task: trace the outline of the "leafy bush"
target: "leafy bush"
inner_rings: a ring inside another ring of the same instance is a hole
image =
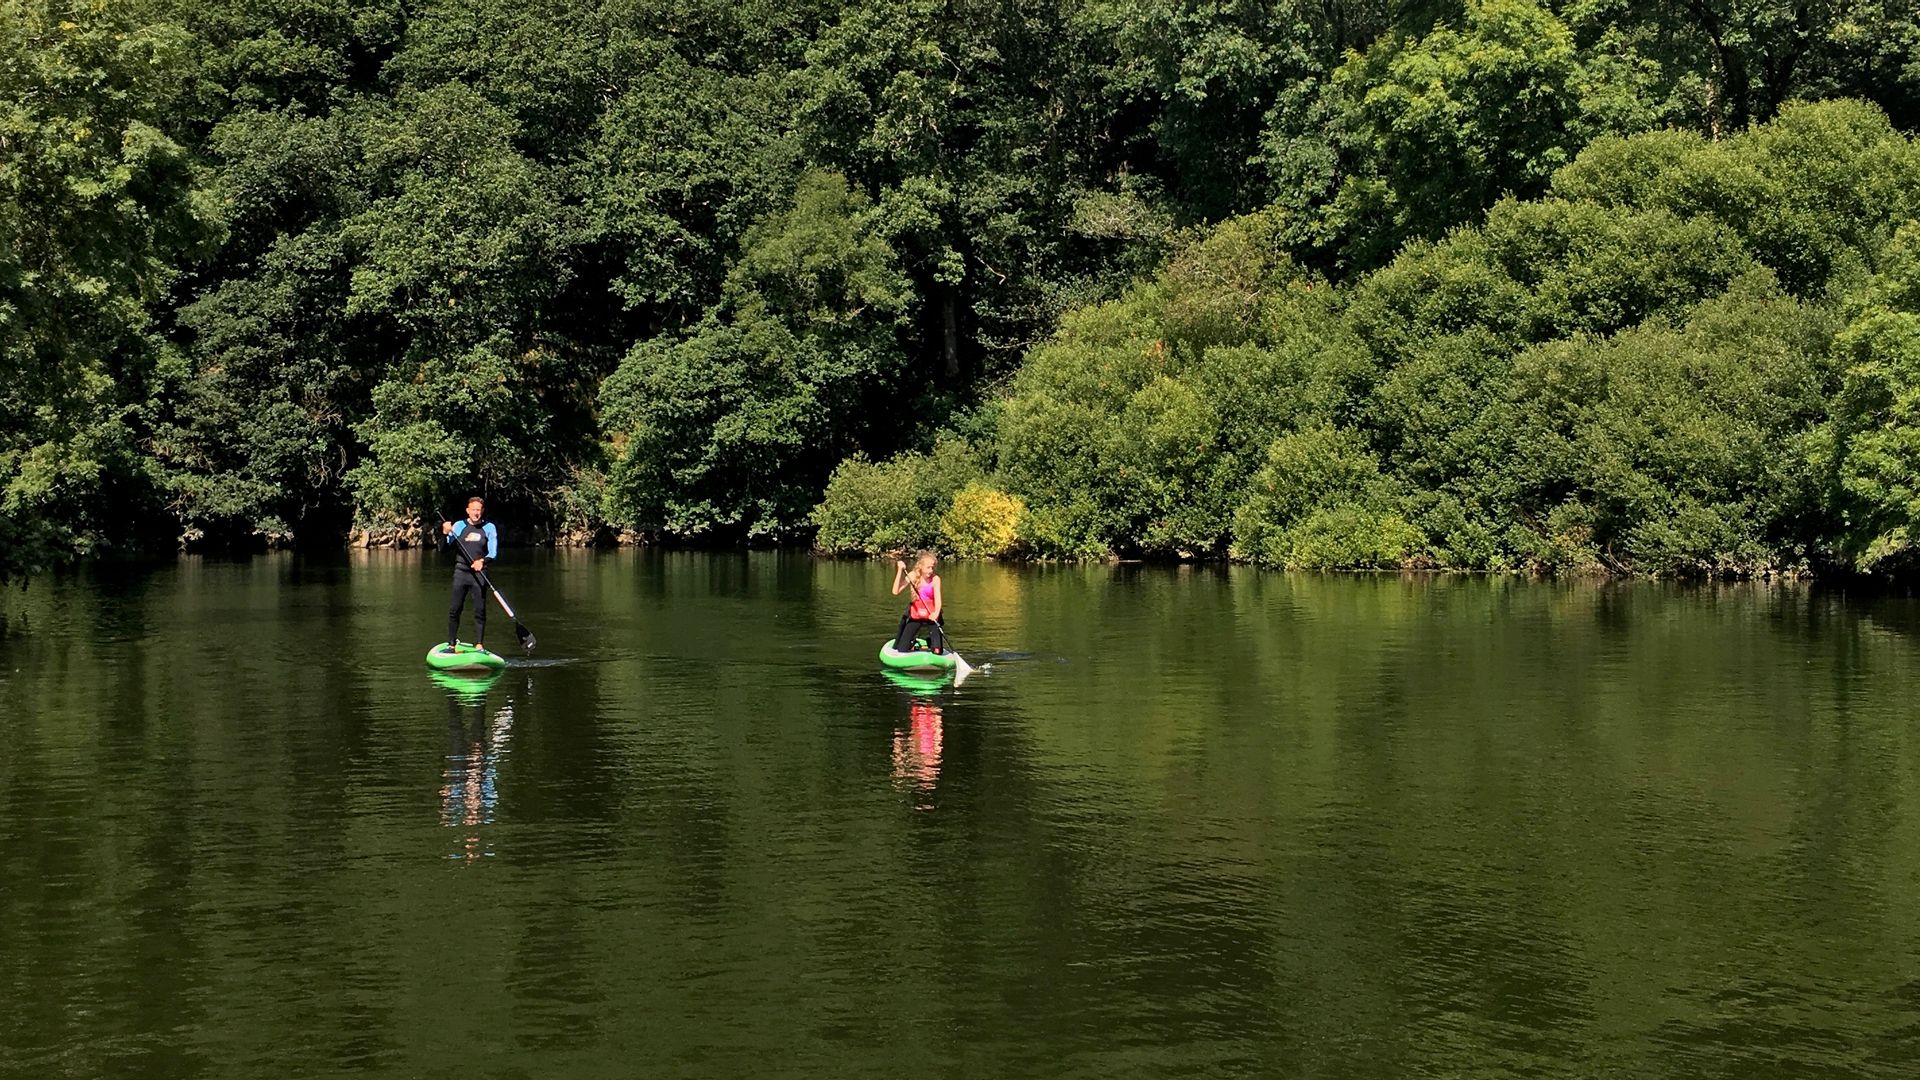
[[[1507,542],[1520,566],[1534,572],[1550,574],[1577,574],[1609,569],[1602,561],[1594,540],[1594,512],[1575,498],[1552,507],[1541,517],[1517,524],[1510,530]]]
[[[1315,510],[1333,504],[1375,502],[1383,493],[1385,483],[1378,463],[1359,434],[1326,425],[1291,433],[1274,441],[1267,451],[1266,462],[1252,480],[1253,494],[1241,505],[1240,514],[1249,516],[1235,530],[1243,540],[1265,527],[1288,525]]]
[[[1462,570],[1493,571],[1511,570],[1514,565],[1504,531],[1484,500],[1472,493],[1459,494],[1443,491],[1414,492],[1402,501],[1408,520],[1428,538],[1432,562],[1438,566]]]
[[[906,453],[877,464],[858,457],[840,463],[827,483],[825,495],[809,519],[817,528],[815,547],[824,552],[874,554],[940,546],[947,533],[945,517],[952,513],[959,495],[976,487],[981,471],[964,442],[943,438],[930,454]]]
[[[954,495],[948,510],[940,519],[940,530],[946,549],[961,557],[996,557],[1013,553],[1019,538],[1025,504],[1022,499],[977,482],[971,482]]]
[[[1103,514],[1090,498],[1080,495],[1037,507],[1030,504],[1021,519],[1017,539],[1022,549],[1038,557],[1077,560],[1102,558],[1111,555],[1112,547],[1104,527]]]
[[[823,499],[810,516],[817,529],[814,544],[817,550],[833,554],[874,553],[923,546],[937,529],[928,522],[929,509],[922,505],[922,492],[916,487],[917,464],[905,454],[879,464],[858,456],[846,460],[835,468],[827,483]]]
[[[1559,197],[1589,201],[1609,210],[1667,211],[1682,218],[1707,217],[1729,226],[1759,262],[1773,270],[1788,293],[1801,298],[1819,298],[1837,274],[1851,274],[1887,242],[1894,227],[1920,213],[1920,187],[1913,178],[1920,165],[1920,149],[1894,129],[1884,112],[1862,101],[1830,101],[1788,105],[1773,122],[1715,144],[1689,134],[1660,132],[1624,140],[1599,139],[1554,178],[1553,191]]]
[[[1400,566],[1423,545],[1422,533],[1391,508],[1391,486],[1361,438],[1353,432],[1322,426],[1282,436],[1269,447],[1264,466],[1252,477],[1252,492],[1236,511],[1234,555],[1264,565],[1304,569],[1350,569]]]
[[[576,470],[572,478],[553,493],[552,504],[556,538],[559,542],[580,544],[595,543],[605,539],[609,531],[607,511],[607,475],[602,469],[582,467]]]
[[[1395,569],[1407,564],[1423,545],[1423,535],[1397,513],[1376,511],[1355,504],[1316,508],[1303,519],[1286,528],[1267,535],[1257,560],[1263,564],[1299,570]]]
[[[1819,481],[1805,454],[1805,436],[1823,418],[1833,382],[1830,319],[1784,295],[1764,269],[1742,279],[1723,296],[1697,306],[1679,326],[1655,322],[1608,340],[1576,339],[1531,350],[1515,363],[1517,473],[1527,478],[1533,490],[1525,497],[1540,512],[1571,494],[1589,508],[1592,543],[1622,568],[1661,574],[1715,574],[1803,565],[1818,529]]]

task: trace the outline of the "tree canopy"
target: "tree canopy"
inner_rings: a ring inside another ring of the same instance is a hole
[[[842,551],[933,541],[967,553],[1221,555],[1301,566],[1597,567],[1678,574],[1901,565],[1915,527],[1911,436],[1915,125],[1920,121],[1920,27],[1909,4],[1482,0],[1424,3],[1089,0],[665,3],[654,0],[256,0],[16,0],[5,5],[0,61],[0,578],[94,553],[340,541],[352,530],[403,532],[451,497],[478,490],[535,535],[629,534],[712,543],[809,540]]]

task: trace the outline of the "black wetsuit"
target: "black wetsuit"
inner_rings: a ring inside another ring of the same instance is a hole
[[[451,644],[457,641],[458,624],[469,592],[474,602],[475,643],[484,643],[487,612],[486,589],[470,565],[475,554],[491,555],[486,520],[477,525],[462,519],[449,539],[460,553],[454,570],[450,600],[447,642]]]
[[[903,613],[894,645],[895,651],[904,653],[914,651],[915,639],[924,639],[931,650],[936,653],[944,652],[944,639],[940,623],[936,621],[915,619],[909,614]]]

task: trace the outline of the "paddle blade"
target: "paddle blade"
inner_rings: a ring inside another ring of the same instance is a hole
[[[957,686],[973,673],[974,669],[957,652],[953,654],[955,663],[955,685]]]
[[[515,626],[516,635],[521,645],[526,652],[531,653],[535,648],[536,640],[533,634],[523,625],[516,621]]]

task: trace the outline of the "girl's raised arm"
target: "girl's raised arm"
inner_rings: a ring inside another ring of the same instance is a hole
[[[904,561],[896,560],[896,572],[890,593],[896,595],[906,587],[906,582],[904,578],[906,567]]]

